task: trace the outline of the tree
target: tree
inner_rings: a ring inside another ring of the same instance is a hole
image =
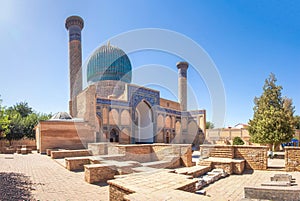
[[[294,113],[294,108],[292,105],[292,100],[287,98],[282,98],[281,94],[282,86],[276,85],[276,80],[275,75],[271,73],[268,79],[266,79],[263,88],[263,94],[258,98],[255,97],[254,101],[255,105],[253,109],[254,111],[253,119],[249,121],[249,125],[248,129],[251,137],[251,141],[257,143],[262,143],[272,145],[272,150],[274,150],[276,145],[281,143],[290,141],[293,137],[294,131],[293,131],[295,123],[293,115]]]
[[[207,121],[206,124],[206,129],[213,129],[214,128],[214,124],[211,122]]]
[[[300,129],[300,116],[298,115],[296,115],[295,118],[295,129]]]
[[[0,139],[6,136],[6,135],[8,131],[10,122],[7,115],[5,115],[5,108],[1,106],[2,102],[2,99],[0,99]]]
[[[23,135],[28,138],[33,139],[35,138],[35,133],[34,128],[38,123],[41,120],[48,120],[51,116],[52,115],[42,114],[33,113],[31,114],[30,114],[24,118],[22,120],[23,131]]]
[[[33,113],[33,111],[31,107],[30,108],[27,102],[19,102],[21,103],[17,103],[13,106],[8,108],[9,111],[14,111],[20,114],[22,118],[26,117],[31,114]]]
[[[35,135],[34,128],[40,120],[46,120],[50,118],[52,114],[46,115],[48,114],[35,113],[31,107],[29,107],[27,102],[20,102],[22,103],[17,103],[17,104],[6,109],[4,108],[0,108],[0,138],[2,138],[6,139],[10,141],[15,139],[16,140],[20,139],[24,137],[31,138],[31,139],[35,138]]]

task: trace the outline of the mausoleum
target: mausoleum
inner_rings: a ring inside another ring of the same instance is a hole
[[[37,147],[42,152],[49,148],[81,148],[80,146],[87,147],[87,143],[92,142],[109,142],[123,144],[144,144],[159,143],[192,144],[196,146],[204,142],[205,134],[206,110],[201,110],[187,111],[187,74],[189,65],[186,61],[181,61],[176,64],[178,71],[178,102],[162,98],[159,91],[149,88],[132,84],[132,67],[131,62],[127,54],[121,49],[109,43],[98,48],[89,56],[86,65],[84,69],[82,63],[81,32],[84,26],[84,22],[82,18],[78,16],[71,16],[66,19],[65,26],[69,34],[69,62],[70,94],[69,111],[71,118],[63,118],[55,117],[47,121],[40,121],[36,128]],[[87,80],[88,86],[83,89],[83,80]],[[71,141],[76,142],[74,147]]]

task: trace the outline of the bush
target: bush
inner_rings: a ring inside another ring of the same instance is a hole
[[[233,145],[244,145],[244,141],[239,137],[235,137],[233,140]]]

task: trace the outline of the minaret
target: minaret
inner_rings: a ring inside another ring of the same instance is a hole
[[[69,31],[69,58],[70,92],[70,96],[69,109],[71,116],[76,116],[77,111],[76,106],[76,97],[82,90],[82,59],[81,38],[81,30],[82,30],[84,26],[84,22],[82,18],[78,16],[71,16],[66,19],[65,24],[66,29]]]
[[[187,75],[188,63],[183,61],[182,62],[178,62],[176,65],[178,69],[178,97],[180,105],[182,111],[186,111],[187,109]]]

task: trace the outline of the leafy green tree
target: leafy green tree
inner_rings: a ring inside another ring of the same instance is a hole
[[[47,120],[52,116],[50,115],[44,114],[40,114],[33,113],[31,114],[22,119],[23,133],[25,137],[33,139],[35,138],[35,133],[34,128],[38,123],[41,120]]]
[[[19,113],[15,112],[11,112],[8,117],[9,121],[8,129],[7,129],[5,133],[6,133],[5,138],[9,141],[11,142],[11,140],[17,140],[23,138],[24,136],[23,132],[24,128],[22,120],[22,116]]]
[[[286,98],[282,98],[281,94],[282,86],[276,85],[277,80],[274,74],[270,74],[269,78],[265,80],[265,83],[263,87],[263,94],[259,98],[255,98],[254,101],[255,105],[253,109],[254,111],[253,119],[249,121],[249,125],[248,129],[251,137],[251,141],[257,143],[262,143],[272,145],[272,150],[274,150],[276,145],[281,143],[290,141],[293,137],[294,131],[293,132],[294,124],[294,108],[291,99]]]
[[[17,104],[6,109],[0,107],[0,138],[2,138],[6,139],[10,141],[15,139],[16,140],[20,139],[24,137],[31,138],[31,139],[35,138],[35,135],[34,128],[40,120],[46,120],[50,118],[52,114],[46,115],[48,114],[35,113],[32,108],[28,106],[28,103],[24,102],[20,102],[22,103],[17,103]]]
[[[244,141],[239,137],[237,136],[235,137],[234,137],[233,141],[233,145],[244,145]]]
[[[208,121],[206,123],[206,129],[213,129],[214,128],[214,124],[212,122]]]
[[[27,102],[19,102],[21,103],[17,103],[13,106],[8,108],[8,110],[13,112],[13,111],[18,113],[20,114],[22,118],[26,117],[31,114],[33,113],[33,111],[31,107],[30,108]]]
[[[300,116],[298,115],[296,115],[295,118],[295,129],[300,129]]]

